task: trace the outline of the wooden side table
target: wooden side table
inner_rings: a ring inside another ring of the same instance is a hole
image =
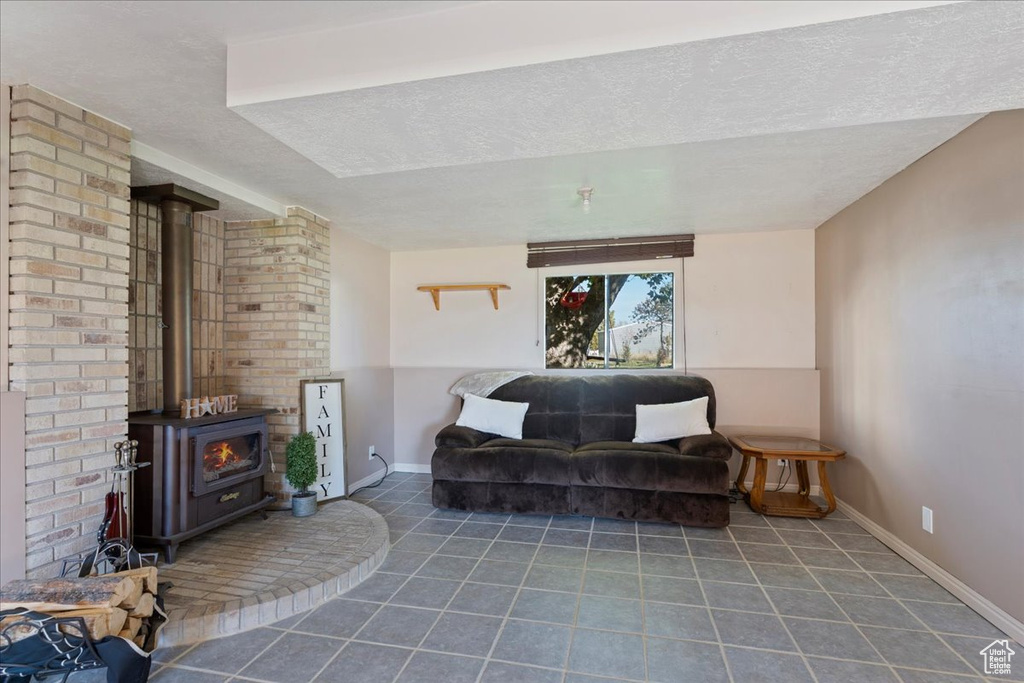
[[[801,437],[759,436],[729,437],[730,444],[742,454],[743,460],[736,481],[736,487],[746,498],[751,509],[761,514],[776,516],[823,518],[835,510],[836,502],[827,478],[826,463],[844,459],[845,452],[826,445],[816,440]],[[765,491],[768,460],[787,459],[793,461],[798,477],[799,489],[797,493]],[[812,461],[818,463],[818,475],[821,492],[828,504],[827,508],[822,508],[810,499],[807,463]],[[748,491],[744,482],[752,457],[755,461],[755,475],[752,489]]]

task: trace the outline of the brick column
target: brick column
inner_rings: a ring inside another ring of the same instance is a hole
[[[109,488],[109,467],[113,466],[112,444],[125,437],[127,410],[127,322],[129,234],[130,130],[30,86],[12,88],[11,130],[10,253],[10,388],[26,392],[27,563],[29,576],[53,576],[60,558],[92,547],[103,510],[103,496]]]
[[[327,221],[301,208],[290,207],[286,218],[260,221],[229,222],[225,224],[225,349],[228,385],[245,407],[278,409],[280,413],[269,418],[271,448],[278,467],[277,473],[268,475],[268,488],[283,502],[289,498],[284,472],[284,445],[300,428],[299,381],[306,378],[326,377],[329,373],[329,229]]]

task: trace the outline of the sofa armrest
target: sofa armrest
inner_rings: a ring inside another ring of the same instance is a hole
[[[678,446],[681,454],[724,460],[731,458],[733,449],[727,438],[717,432],[712,432],[711,434],[690,436],[680,439]]]
[[[435,444],[437,447],[464,448],[474,448],[494,438],[494,435],[486,433],[467,427],[459,426],[455,424],[450,424],[442,429],[435,437]]]

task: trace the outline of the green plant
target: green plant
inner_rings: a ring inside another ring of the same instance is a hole
[[[307,431],[299,433],[291,438],[286,447],[286,480],[303,494],[308,493],[308,488],[315,483],[317,476],[316,447],[316,440],[312,432]]]

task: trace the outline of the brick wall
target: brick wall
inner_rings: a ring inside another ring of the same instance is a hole
[[[163,408],[162,383],[162,335],[158,323],[161,318],[160,293],[161,274],[160,237],[160,206],[135,200],[131,204],[131,262],[129,300],[129,411],[159,409]],[[224,225],[221,220],[196,212],[193,218],[194,283],[193,302],[193,391],[195,396],[223,394],[227,392],[224,359],[224,288],[223,283]]]
[[[10,207],[10,389],[26,391],[26,477],[27,559],[29,576],[52,576],[59,570],[58,559],[93,546],[113,461],[112,445],[126,436],[128,377],[127,329],[128,325],[130,130],[27,85],[12,88]]]
[[[299,381],[306,378],[328,377],[329,373],[329,227],[325,220],[297,207],[290,207],[286,218],[260,221],[230,222],[225,224],[225,337],[228,385],[246,407],[279,409],[281,413],[269,417],[271,447],[279,467],[276,475],[268,475],[268,487],[282,502],[290,498],[284,480],[284,444],[300,429]]]

